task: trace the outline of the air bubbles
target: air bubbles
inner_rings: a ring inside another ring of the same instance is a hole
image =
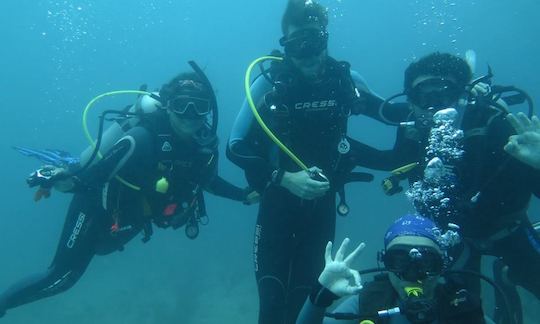
[[[407,196],[413,203],[418,213],[421,215],[435,220],[440,219],[444,222],[448,219],[454,218],[457,212],[456,205],[457,196],[456,191],[458,188],[457,177],[454,170],[454,166],[462,157],[464,152],[462,149],[463,132],[454,125],[459,118],[457,110],[453,108],[448,108],[437,111],[433,117],[433,125],[431,129],[426,150],[426,165],[423,180],[415,182],[407,192]]]
[[[324,3],[324,4],[327,8],[327,12],[329,17],[334,20],[339,19],[344,17],[346,13],[344,6],[346,5],[344,0],[329,0]]]
[[[50,1],[47,5],[47,19],[52,31],[56,31],[61,33],[62,40],[66,42],[77,42],[83,40],[89,34],[88,30],[93,17],[89,10],[85,10],[85,8],[91,8],[93,4],[89,3],[85,5],[75,3],[78,1]]]
[[[417,20],[414,26],[420,38],[420,44],[425,47],[428,42],[434,49],[447,45],[452,46],[457,52],[457,44],[459,40],[455,35],[463,31],[463,27],[459,25],[457,14],[459,10],[463,10],[456,1],[446,0],[427,0],[422,1],[416,0],[410,2],[410,6],[412,6],[415,12],[414,16]],[[443,37],[448,34],[448,37]]]

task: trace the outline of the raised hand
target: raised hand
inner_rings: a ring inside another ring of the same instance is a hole
[[[331,241],[327,243],[325,254],[325,267],[319,278],[319,283],[336,295],[341,297],[358,293],[362,288],[361,279],[358,271],[351,269],[350,266],[365,247],[365,243],[360,243],[354,251],[348,255],[345,255],[350,240],[346,237],[337,251],[334,259],[332,259],[332,247],[333,245]]]
[[[531,120],[523,113],[520,112],[516,115],[508,114],[506,118],[516,131],[516,135],[509,136],[508,143],[504,146],[505,151],[517,159],[537,169],[540,169],[540,120],[534,115]]]

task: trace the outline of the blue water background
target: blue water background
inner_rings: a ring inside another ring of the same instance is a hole
[[[9,149],[12,144],[43,148],[61,148],[77,153],[87,145],[81,130],[82,109],[91,98],[106,91],[138,88],[143,82],[156,89],[180,71],[188,70],[187,60],[194,59],[204,68],[216,89],[221,111],[219,132],[222,152],[235,116],[244,97],[243,82],[245,68],[254,59],[278,47],[281,17],[286,1],[237,0],[228,2],[215,0],[143,1],[139,0],[97,1],[3,0],[0,7],[1,44],[0,49],[0,149],[4,185],[0,187],[0,290],[28,274],[45,270],[53,257],[70,196],[55,192],[51,199],[35,204],[23,179],[40,164]],[[211,221],[196,241],[188,240],[182,231],[158,230],[147,245],[134,239],[123,252],[95,258],[79,283],[66,293],[10,311],[2,323],[255,323],[258,304],[254,277],[252,273],[252,238],[257,209],[210,196],[207,200]],[[386,97],[402,90],[402,72],[412,60],[435,50],[448,51],[462,55],[469,48],[478,53],[478,74],[484,73],[488,63],[494,68],[496,84],[513,84],[527,90],[537,102],[540,97],[540,47],[538,40],[540,2],[533,0],[454,0],[326,0],[330,15],[330,52],[337,59],[348,60],[376,92]],[[383,232],[393,218],[413,209],[403,195],[387,198],[378,186],[385,173],[377,173],[374,183],[349,185],[348,196],[352,211],[349,216],[338,220],[337,241],[348,235],[356,242],[364,241],[369,245],[357,267],[373,267],[377,250],[381,248]],[[353,137],[381,148],[390,148],[393,142],[394,129],[360,117],[354,117],[350,123]],[[240,185],[245,183],[242,173],[223,156],[220,165],[221,175]],[[123,107],[134,100],[128,96],[107,100],[96,109]],[[540,209],[535,200],[530,218],[540,219]],[[538,302],[528,301],[527,308],[538,308]],[[533,324],[533,312],[528,312],[528,322]],[[96,126],[94,113],[90,126]]]

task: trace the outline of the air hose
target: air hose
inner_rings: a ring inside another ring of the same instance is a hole
[[[94,159],[97,157],[101,159],[103,155],[99,152],[99,148],[103,131],[104,116],[108,113],[121,113],[126,114],[125,112],[107,111],[103,113],[100,117],[100,128],[98,135],[97,140],[94,141],[89,131],[88,126],[88,113],[92,107],[96,104],[96,102],[105,97],[117,95],[122,94],[130,94],[145,95],[154,96],[150,92],[138,90],[121,90],[117,91],[113,91],[104,93],[93,98],[86,106],[83,112],[82,123],[83,131],[86,137],[90,144],[93,148],[93,152],[90,158],[86,164],[80,169],[75,172],[80,173],[91,165]],[[135,190],[139,190],[141,188],[127,181],[119,176],[114,177],[120,182],[130,188]]]
[[[246,72],[244,81],[246,96],[247,101],[250,107],[255,118],[263,130],[272,141],[286,154],[304,171],[308,171],[308,167],[288,148],[278,139],[268,127],[263,120],[260,115],[253,100],[250,88],[250,84],[251,74],[254,67],[259,64],[267,60],[282,61],[284,58],[273,56],[263,56],[253,61],[249,66]]]

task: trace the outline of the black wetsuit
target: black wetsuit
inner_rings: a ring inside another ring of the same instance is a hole
[[[53,262],[45,272],[25,279],[14,285],[0,296],[0,312],[62,292],[74,285],[84,272],[94,255],[103,255],[119,250],[136,235],[144,230],[146,240],[151,233],[152,222],[161,228],[170,226],[176,228],[186,223],[194,214],[202,211],[193,208],[203,208],[195,198],[201,187],[218,195],[236,200],[243,200],[245,195],[243,190],[228,183],[217,175],[217,145],[202,147],[194,142],[187,143],[176,140],[164,115],[153,116],[162,120],[160,129],[138,126],[129,130],[101,160],[77,177],[74,192]],[[165,178],[168,182],[168,190],[164,193],[156,192],[156,181]],[[139,187],[137,191],[123,183],[124,180]]]
[[[377,109],[382,100],[371,93],[359,75],[349,70],[348,66],[329,59],[325,75],[319,83],[311,84],[300,77],[298,72],[287,62],[278,64],[278,73],[273,74],[274,80],[280,81],[276,88],[266,79],[260,76],[251,87],[252,95],[263,120],[284,143],[291,150],[309,167],[318,166],[330,180],[332,189],[323,197],[312,200],[303,200],[282,187],[271,183],[272,171],[279,169],[291,172],[300,171],[299,167],[274,145],[256,122],[248,104],[244,103],[231,132],[227,153],[230,160],[244,170],[250,186],[262,194],[255,233],[254,250],[255,270],[260,299],[259,322],[272,324],[293,323],[312,284],[324,266],[323,259],[319,256],[328,241],[334,238],[336,209],[335,196],[342,169],[350,170],[351,153],[339,154],[338,145],[346,136],[347,118],[350,113],[364,113],[377,119]],[[356,152],[365,147],[348,139]],[[360,90],[360,98],[354,98],[354,86]],[[279,72],[283,72],[285,76],[280,78]]]
[[[376,315],[378,311],[391,309],[398,306],[403,309],[407,309],[403,302],[399,301],[397,293],[386,275],[378,275],[374,281],[365,283],[363,288],[358,295],[354,295],[347,298],[334,309],[332,313],[338,313],[358,315],[359,319],[351,319],[345,320],[326,317],[325,313],[336,296],[321,286],[315,287],[310,297],[306,300],[296,324],[313,324],[317,323],[330,324],[354,324],[363,321],[375,323],[397,323],[404,324],[412,322],[407,319],[406,314],[396,314],[391,317],[382,318]],[[434,305],[433,320],[422,322],[426,324],[430,323],[477,324],[486,323],[480,299],[475,295],[467,291],[460,282],[462,278],[453,276],[445,278],[444,282],[439,283],[435,289],[435,297],[428,302]]]
[[[447,220],[459,225],[466,244],[461,246],[455,267],[479,271],[481,255],[494,255],[510,268],[508,275],[512,282],[523,287],[540,299],[540,238],[532,227],[527,214],[528,205],[532,194],[540,198],[540,171],[518,161],[505,152],[503,148],[514,131],[500,110],[490,107],[469,106],[465,111],[463,122],[464,137],[463,146],[465,154],[455,169],[459,188],[455,200],[459,217]],[[379,168],[387,168],[389,164],[397,167],[413,162],[420,162],[421,166],[409,173],[408,178],[411,183],[422,178],[427,134],[429,130],[410,127],[401,127],[398,131],[396,144],[393,151],[384,153],[378,157],[387,161]]]

